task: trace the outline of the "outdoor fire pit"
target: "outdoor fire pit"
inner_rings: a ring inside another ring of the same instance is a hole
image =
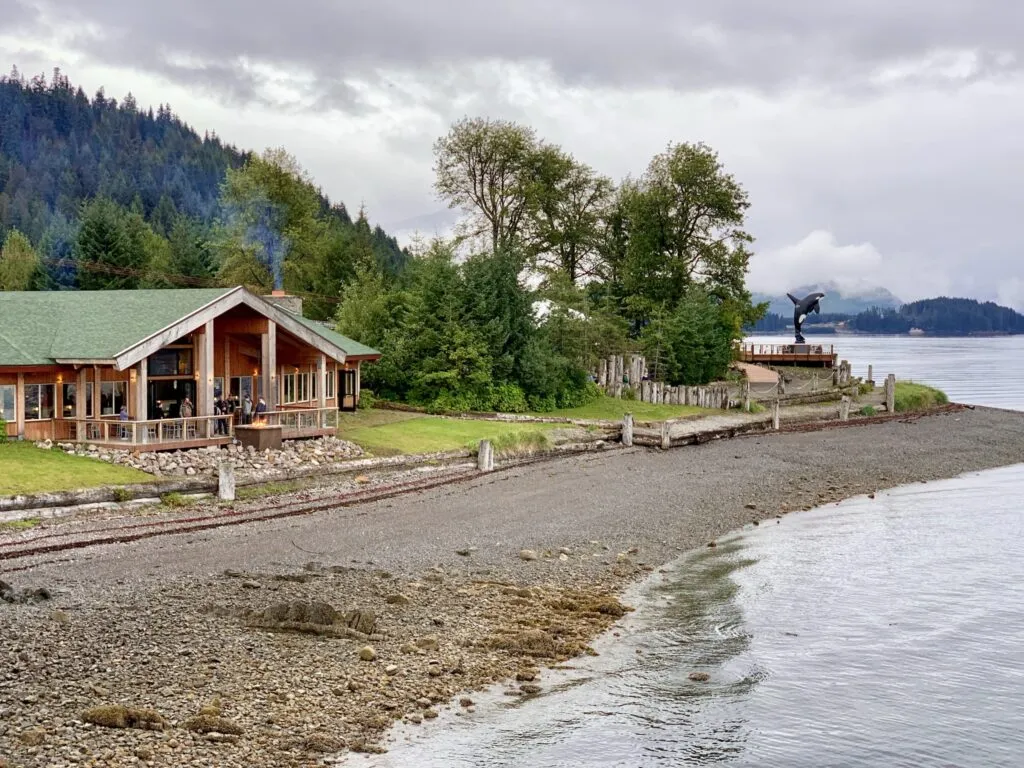
[[[235,427],[235,436],[243,447],[252,446],[258,453],[268,449],[280,450],[282,446],[282,427],[278,425],[252,424],[250,425],[239,425]]]

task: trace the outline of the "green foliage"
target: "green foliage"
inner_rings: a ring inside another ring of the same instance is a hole
[[[0,291],[16,291],[35,290],[45,287],[45,277],[39,257],[27,237],[16,229],[10,231],[0,250]]]
[[[0,444],[8,443],[7,421],[0,415]]]
[[[129,501],[132,499],[132,494],[125,488],[119,487],[113,489],[113,497],[115,501],[121,503]]]
[[[375,408],[376,396],[372,390],[361,388],[359,393],[360,397],[357,406],[360,410],[369,410]]]
[[[399,274],[410,256],[379,227],[352,221],[343,205],[330,202],[284,152],[270,151],[241,173],[251,156],[221,142],[214,134],[200,135],[177,118],[168,105],[143,111],[129,95],[121,104],[100,91],[92,100],[57,70],[49,83],[44,75],[27,80],[16,73],[0,79],[0,244],[14,229],[24,233],[40,258],[42,276],[28,289],[67,288],[181,287],[220,284],[217,275],[225,261],[231,262],[222,279],[255,287],[274,284],[261,259],[267,256],[259,241],[285,244],[283,274],[288,290],[306,292],[307,315],[316,319],[330,318],[335,309],[334,301],[364,249],[387,275]],[[259,200],[268,201],[264,216],[252,215],[248,221],[269,227],[265,233],[229,226],[257,211]],[[80,226],[98,199],[104,201],[86,233],[80,242]],[[241,176],[229,183],[228,172]]]
[[[877,412],[876,408],[872,405],[865,405],[860,409],[859,413],[864,416],[870,417],[875,416]]]
[[[191,506],[195,503],[194,499],[185,496],[178,492],[170,492],[160,495],[161,504],[170,508],[178,508]]]
[[[635,401],[637,398],[637,394],[633,387],[627,386],[622,389],[621,395],[621,399],[628,401]]]
[[[391,280],[364,268],[345,292],[337,314],[338,330],[384,352],[381,362],[365,369],[364,380],[385,398],[423,406],[434,412],[502,411],[517,412],[540,408],[550,409],[585,398],[586,375],[576,363],[559,354],[532,318],[532,294],[521,285],[519,275],[521,260],[512,253],[475,254],[458,263],[450,246],[436,241],[428,251],[411,263],[400,281]]]
[[[692,287],[673,311],[659,311],[644,329],[640,339],[649,364],[654,370],[654,375],[673,385],[694,386],[724,377],[732,360],[733,321],[723,307],[699,287]]]
[[[873,392],[875,387],[872,383],[865,381],[861,381],[858,385],[858,395],[864,395],[869,394]]]
[[[948,396],[940,390],[923,384],[905,381],[897,381],[895,389],[895,412],[902,412],[924,410],[949,403]]]

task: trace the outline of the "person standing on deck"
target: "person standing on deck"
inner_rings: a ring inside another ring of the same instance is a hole
[[[263,417],[267,410],[267,405],[264,398],[260,397],[257,405],[255,410],[257,417],[256,421],[262,423]]]
[[[248,393],[245,396],[242,406],[242,420],[243,424],[250,424],[253,405]]]

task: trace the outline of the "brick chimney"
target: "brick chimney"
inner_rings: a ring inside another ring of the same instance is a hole
[[[280,308],[297,315],[302,315],[303,301],[301,297],[291,295],[282,290],[274,289],[270,295],[264,295],[262,298]]]

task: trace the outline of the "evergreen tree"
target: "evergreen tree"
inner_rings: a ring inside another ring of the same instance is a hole
[[[130,233],[123,210],[109,199],[99,198],[88,205],[83,212],[77,241],[76,254],[78,265],[78,287],[85,290],[130,289],[138,287],[141,270],[145,266],[142,262],[137,236]]]
[[[38,256],[28,239],[17,230],[12,230],[7,236],[0,251],[0,291],[15,291],[38,290],[45,287],[45,275]]]

